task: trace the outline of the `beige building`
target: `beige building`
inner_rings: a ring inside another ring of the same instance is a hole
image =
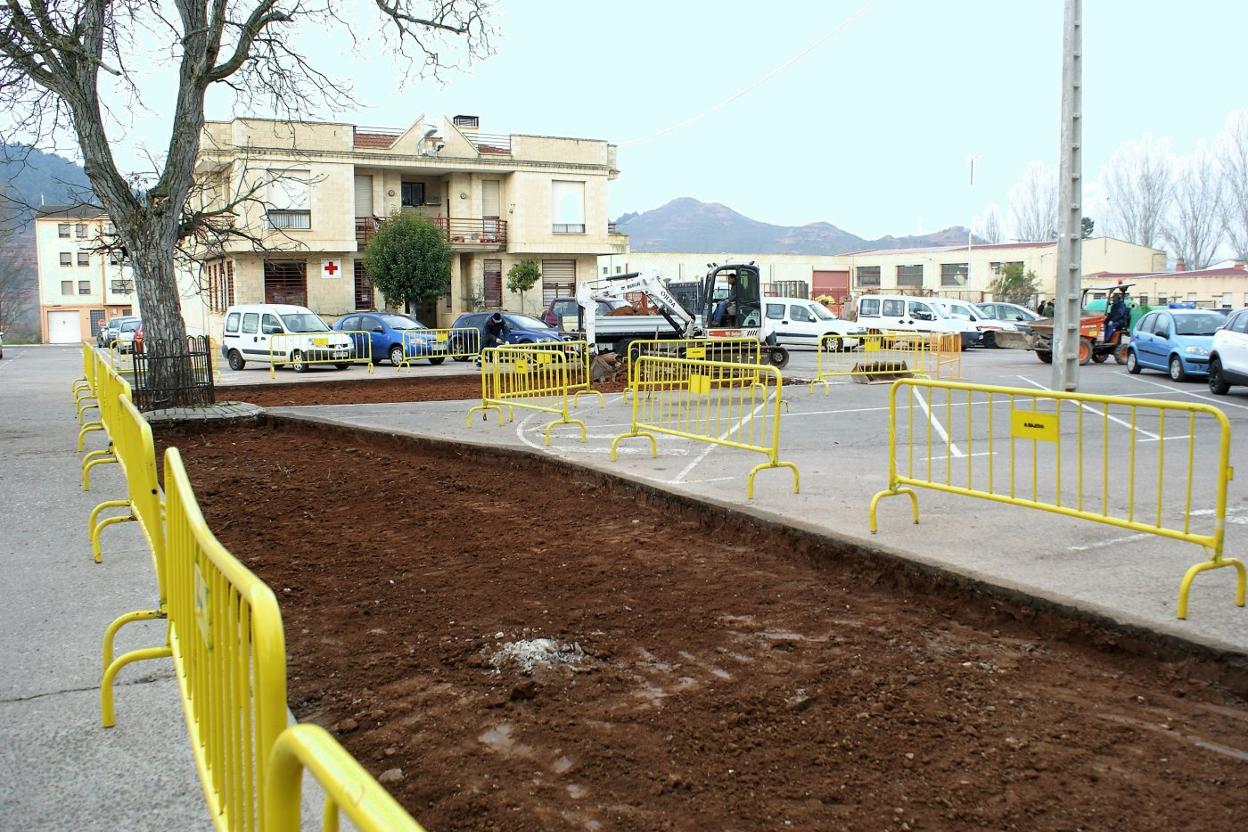
[[[235,239],[202,254],[202,281],[215,328],[230,303],[285,302],[305,305],[329,319],[382,304],[364,269],[362,251],[381,222],[400,212],[428,217],[442,229],[453,249],[451,293],[415,312],[429,325],[450,323],[459,312],[479,308],[520,310],[520,297],[506,290],[506,270],[524,258],[536,261],[543,274],[540,290],[527,293],[524,312],[537,313],[544,298],[573,293],[576,282],[593,276],[599,255],[627,251],[627,238],[608,229],[607,184],[618,175],[615,147],[604,141],[514,134],[502,135],[480,133],[476,116],[430,119],[421,117],[405,130],[389,130],[330,123],[296,123],[249,119],[207,123],[197,170],[208,209],[235,202],[233,223],[254,239]]]
[[[133,314],[137,309],[137,296],[131,271],[118,254],[105,250],[102,244],[113,233],[111,224],[98,208],[73,206],[43,206],[35,217],[35,232],[41,341],[45,343],[77,343],[95,338],[102,322],[119,316]]]
[[[771,254],[729,252],[629,252],[622,254],[605,255],[598,258],[598,278],[605,278],[611,275],[655,269],[671,282],[700,281],[705,277],[709,264],[743,263],[754,262],[759,266],[765,289],[776,295],[784,295],[801,287],[808,296],[848,294],[849,270],[839,255]]]
[[[1232,309],[1248,306],[1248,269],[1242,262],[1198,270],[1180,269],[1145,273],[1131,272],[1103,272],[1083,275],[1083,286],[1090,288],[1093,298],[1119,284],[1131,284],[1130,294],[1135,301],[1143,305],[1163,305],[1173,302],[1188,302],[1209,308]]]

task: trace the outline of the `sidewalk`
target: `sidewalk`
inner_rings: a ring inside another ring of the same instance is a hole
[[[78,427],[69,393],[70,381],[81,374],[80,349],[8,347],[0,363],[0,570],[8,590],[0,618],[0,777],[6,785],[0,798],[0,828],[31,830],[210,830],[212,826],[195,769],[170,660],[141,663],[125,668],[118,679],[116,728],[101,729],[99,719],[100,642],[106,625],[119,613],[154,605],[156,600],[151,558],[135,524],[123,524],[104,531],[104,564],[93,564],[86,534],[87,514],[96,503],[124,495],[122,474],[115,464],[95,468],[91,493],[81,491],[75,437]],[[164,623],[129,624],[119,639],[118,651],[164,642]],[[88,448],[101,448],[105,436],[99,431],[88,435]]]

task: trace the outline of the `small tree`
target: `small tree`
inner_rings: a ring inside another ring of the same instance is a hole
[[[1033,298],[1037,290],[1037,279],[1034,271],[1024,272],[1022,263],[1009,263],[1004,266],[1001,275],[991,282],[989,288],[995,299],[1004,302],[1020,304],[1026,304]]]
[[[520,294],[521,302],[521,311],[525,311],[525,293],[534,287],[541,278],[541,273],[536,262],[529,260],[523,260],[513,265],[508,271],[508,279],[507,286],[509,291]]]
[[[381,291],[388,303],[401,305],[405,308],[448,293],[450,288],[452,249],[440,230],[428,219],[411,215],[397,214],[381,224],[364,252],[364,261],[370,282]]]
[[[1092,218],[1084,216],[1081,220],[1082,239],[1089,239],[1093,236],[1095,224],[1095,222]]]

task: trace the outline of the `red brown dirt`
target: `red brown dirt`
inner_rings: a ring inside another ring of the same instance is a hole
[[[1055,638],[1044,614],[966,592],[941,594],[865,560],[793,544],[791,538],[707,510],[666,506],[631,486],[524,456],[399,443],[280,424],[164,437],[181,447],[208,522],[224,543],[272,586],[281,602],[288,640],[291,706],[300,719],[327,725],[376,776],[389,771],[390,791],[432,832],[459,830],[956,829],[1233,829],[1248,817],[1248,714],[1243,701],[1211,682],[1222,665],[1163,651],[1116,649],[1113,636]],[[578,664],[522,674],[509,665],[496,672],[487,659],[505,642],[543,637],[580,645],[587,657]]]
[[[312,405],[383,403],[481,399],[481,381],[478,375],[464,375],[423,377],[412,375],[403,375],[392,378],[344,381],[325,381],[221,386],[216,391],[218,400],[244,401],[263,407],[278,407]],[[617,383],[597,383],[594,388],[604,393],[622,392],[624,385]]]

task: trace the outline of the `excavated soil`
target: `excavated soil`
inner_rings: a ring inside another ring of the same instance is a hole
[[[263,407],[278,407],[312,405],[390,403],[481,399],[481,382],[478,374],[466,375],[424,377],[408,374],[389,378],[342,381],[325,381],[224,386],[217,388],[216,395],[219,400],[243,401]],[[595,383],[594,388],[604,393],[623,392],[623,383]],[[387,367],[378,372],[391,372]]]
[[[1244,668],[1227,659],[1197,656],[873,556],[665,496],[552,461],[280,424],[209,433],[165,434],[182,449],[205,514],[224,543],[272,586],[281,602],[288,640],[291,706],[300,719],[327,725],[431,832],[462,830],[1052,829],[1234,829],[1248,818],[1248,709],[1220,684]]]

